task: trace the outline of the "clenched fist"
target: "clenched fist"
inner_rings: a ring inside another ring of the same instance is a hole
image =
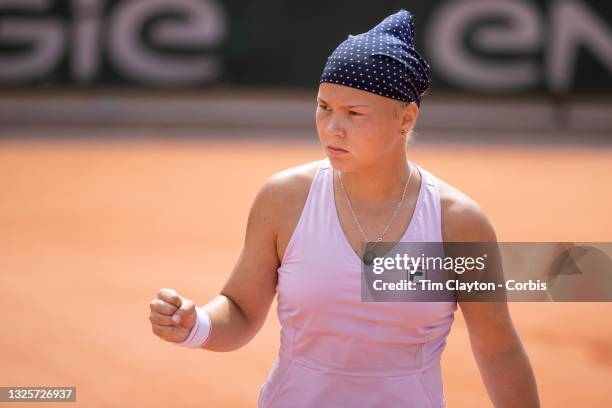
[[[170,342],[181,342],[185,340],[195,323],[196,315],[195,305],[192,301],[179,295],[172,289],[162,288],[157,292],[157,297],[150,302],[150,314],[149,318],[152,325],[152,330],[154,334],[163,339]]]

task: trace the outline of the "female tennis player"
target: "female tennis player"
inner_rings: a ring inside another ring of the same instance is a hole
[[[281,324],[281,344],[278,356],[259,394],[258,407],[443,407],[445,403],[440,360],[459,303],[468,327],[472,350],[494,407],[539,407],[538,394],[531,367],[504,302],[362,302],[361,297],[361,263],[369,264],[377,242],[496,242],[495,232],[481,209],[472,199],[408,159],[406,145],[417,119],[421,98],[429,86],[430,67],[414,47],[414,27],[411,13],[401,9],[367,32],[349,37],[330,55],[321,78],[317,100],[316,122],[318,135],[327,157],[323,160],[294,167],[271,176],[257,194],[249,214],[244,245],[232,273],[218,296],[204,306],[195,307],[194,302],[169,289],[161,289],[150,305],[152,329],[158,337],[178,345],[215,351],[232,351],[245,345],[257,334],[265,320],[274,296],[278,294],[278,317]],[[362,248],[362,241],[375,243]]]

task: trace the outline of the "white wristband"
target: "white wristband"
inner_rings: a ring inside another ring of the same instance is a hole
[[[184,341],[179,343],[173,343],[179,346],[190,348],[200,348],[208,339],[212,329],[212,324],[209,314],[201,307],[196,307],[196,320],[193,327]]]

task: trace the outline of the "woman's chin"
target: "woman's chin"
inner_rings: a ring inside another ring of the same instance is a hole
[[[352,162],[348,157],[344,158],[339,158],[335,156],[331,155],[327,155],[328,158],[330,163],[334,170],[344,172],[350,171],[354,166]]]

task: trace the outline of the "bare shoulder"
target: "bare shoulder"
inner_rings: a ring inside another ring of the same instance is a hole
[[[280,216],[287,215],[287,211],[292,212],[296,210],[291,208],[295,205],[304,204],[310,188],[312,181],[317,169],[321,163],[320,161],[315,161],[282,170],[270,176],[263,185],[259,193],[264,199],[262,204],[270,207]]]
[[[443,240],[449,242],[496,242],[496,237],[495,232],[488,218],[483,210],[477,202],[457,188],[438,178],[438,187],[440,196],[441,208]]]
[[[286,193],[304,193],[304,189],[308,192],[313,178],[316,172],[317,168],[321,165],[321,161],[315,161],[303,164],[282,170],[269,177],[266,184],[268,187],[277,192],[278,190],[283,191]]]

